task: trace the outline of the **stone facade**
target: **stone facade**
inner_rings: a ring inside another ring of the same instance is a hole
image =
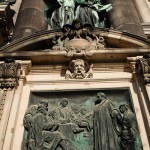
[[[40,94],[49,93],[44,96],[48,99],[54,99],[53,103],[59,99],[65,97],[57,95],[59,93],[67,96],[67,92],[74,94],[75,92],[88,93],[96,91],[100,91],[106,93],[111,101],[115,103],[117,107],[125,101],[129,101],[131,110],[136,116],[138,132],[141,140],[143,150],[148,150],[150,147],[150,120],[149,116],[150,106],[150,59],[149,55],[150,51],[149,30],[150,19],[148,14],[150,14],[149,2],[145,0],[143,1],[134,0],[132,6],[134,9],[130,17],[133,17],[133,23],[137,28],[132,29],[133,25],[128,22],[130,19],[125,14],[129,13],[125,11],[122,17],[127,20],[126,24],[122,24],[122,26],[118,26],[116,11],[118,6],[118,11],[126,10],[123,8],[119,8],[119,3],[112,3],[115,9],[110,11],[107,18],[110,23],[109,25],[110,29],[106,28],[94,28],[87,24],[82,25],[78,29],[75,25],[65,25],[62,29],[54,30],[48,30],[50,28],[44,19],[44,4],[41,0],[39,5],[37,2],[20,0],[13,5],[4,2],[0,4],[4,9],[4,6],[11,8],[18,12],[18,16],[10,17],[8,22],[6,15],[10,13],[10,9],[7,9],[8,13],[3,9],[0,13],[1,20],[4,24],[6,20],[9,31],[3,27],[0,26],[0,45],[0,104],[0,150],[24,150],[23,145],[26,133],[24,126],[24,117],[30,105],[38,105],[42,100],[42,96],[37,96],[37,100],[32,101],[32,94],[35,93]],[[124,101],[116,97],[114,92],[120,90],[127,90],[130,96]],[[75,100],[69,101],[78,105],[80,96]],[[14,21],[14,28],[13,26],[12,19],[16,20],[14,17],[16,17],[18,21]],[[26,9],[30,9],[30,14],[26,13]],[[21,3],[20,12],[18,10],[20,3]],[[41,18],[36,18],[38,13]],[[56,93],[52,98],[51,93]],[[42,22],[37,21],[42,18]],[[124,141],[124,136],[121,137]],[[117,105],[115,100],[119,103]],[[27,21],[24,20],[28,17]],[[104,2],[109,2],[108,0]],[[49,105],[51,104],[49,100]]]

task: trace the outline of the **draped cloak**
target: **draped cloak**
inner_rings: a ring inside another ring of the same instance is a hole
[[[39,150],[44,150],[46,149],[51,150],[55,150],[58,146],[61,140],[66,140],[65,136],[61,133],[57,131],[52,132],[48,130],[51,130],[53,126],[52,124],[48,124],[47,122],[47,118],[42,113],[38,113],[38,115],[37,113],[33,119],[33,127],[32,127],[36,148]]]
[[[94,111],[93,126],[94,124],[93,130],[94,128],[94,150],[119,150],[118,138],[114,128],[113,123],[112,114],[114,110],[114,106],[112,104],[110,100],[105,100],[95,106]]]

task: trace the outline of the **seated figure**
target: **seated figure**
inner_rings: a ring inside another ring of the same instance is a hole
[[[29,117],[25,116],[30,114],[26,113],[25,115],[24,120],[24,125],[27,131],[30,131],[28,137],[27,145],[27,149],[34,150],[55,150],[59,147],[60,147],[64,150],[74,150],[74,148],[67,145],[68,141],[69,141],[62,133],[57,130],[58,128],[58,123],[57,125],[52,122],[49,123],[46,116],[48,111],[48,102],[44,100],[39,103],[38,104],[36,112],[37,113],[32,116]]]

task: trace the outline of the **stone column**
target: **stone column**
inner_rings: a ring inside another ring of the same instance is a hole
[[[141,18],[142,23],[150,22],[150,9],[147,4],[146,1],[147,0],[134,0],[134,2],[136,6],[138,11]]]
[[[46,30],[47,30],[48,26],[47,22],[45,20],[44,13],[45,5],[43,1],[41,0],[23,0],[21,4],[21,5],[17,19],[15,26],[15,29],[13,35],[12,41],[13,41],[20,38],[27,36],[39,31]]]
[[[140,19],[136,10],[135,6],[133,2],[133,0],[106,0],[106,3],[111,3],[113,8],[112,10],[108,12],[108,18],[111,24],[115,30],[124,31],[132,33],[140,36],[145,37],[144,32],[141,25]]]

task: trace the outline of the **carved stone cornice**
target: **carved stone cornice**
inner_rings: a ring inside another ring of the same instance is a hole
[[[144,56],[142,57],[144,58],[139,58],[136,62],[136,72],[140,75],[144,77],[145,84],[150,84],[150,55],[149,54]]]
[[[6,89],[9,88],[14,88],[14,87],[18,86],[18,82],[19,78],[22,73],[21,68],[21,64],[18,62],[14,62],[16,61],[12,59],[8,59],[3,62],[5,63],[1,63],[0,66],[0,88],[3,88],[1,89],[6,88]]]

